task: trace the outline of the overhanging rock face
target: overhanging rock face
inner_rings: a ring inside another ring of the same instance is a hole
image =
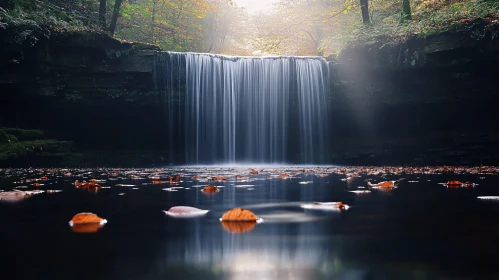
[[[492,20],[477,19],[465,23],[448,31],[437,33],[423,37],[412,36],[405,39],[391,41],[381,40],[368,43],[351,45],[342,51],[338,58],[338,62],[354,66],[366,66],[370,69],[384,69],[399,70],[405,68],[432,67],[444,67],[453,66],[462,63],[479,60],[490,60],[489,54],[496,54],[499,50],[499,20]],[[493,57],[493,61],[499,61],[499,58]]]
[[[469,98],[475,99],[480,96],[487,96],[497,91],[494,83],[499,66],[499,22],[478,19],[464,24],[454,30],[428,36],[424,38],[415,37],[399,42],[388,42],[378,41],[367,44],[353,45],[344,50],[335,62],[333,67],[336,80],[336,85],[351,96],[362,99],[372,98],[379,102],[398,102],[413,101],[432,102],[441,100]]]
[[[453,30],[421,38],[414,37],[402,42],[374,42],[370,44],[356,45],[346,49],[333,64],[334,85],[332,98],[333,114],[333,125],[339,135],[334,146],[337,156],[350,162],[360,161],[385,162],[388,158],[397,162],[423,163],[428,162],[483,163],[498,162],[497,149],[490,143],[497,143],[499,136],[494,125],[499,119],[499,114],[489,106],[499,102],[499,90],[496,83],[499,72],[499,22],[476,19]]]
[[[34,94],[53,96],[71,94],[81,94],[94,93],[98,90],[104,91],[108,90],[149,91],[153,88],[152,72],[154,52],[160,49],[151,45],[121,42],[104,34],[86,31],[78,31],[37,34],[35,38],[27,39],[23,42],[19,42],[11,30],[0,31],[0,40],[2,44],[0,51],[0,87],[12,87]]]

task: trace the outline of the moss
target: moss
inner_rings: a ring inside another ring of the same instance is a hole
[[[0,131],[0,143],[7,143],[14,142],[18,142],[18,138],[14,135],[10,134],[7,134],[5,131],[1,130]]]
[[[39,130],[29,129],[9,128],[0,128],[0,133],[3,132],[8,135],[12,135],[16,137],[18,141],[23,141],[36,140],[45,139],[45,136],[43,131]],[[0,141],[1,143],[1,138]]]
[[[58,163],[68,156],[72,148],[72,142],[55,140],[56,139],[44,139],[45,137],[43,132],[39,130],[29,130],[14,128],[0,128],[0,163],[7,166],[14,163],[19,163],[26,162],[33,156],[44,161],[47,159],[52,163]],[[18,141],[20,140],[27,140],[25,141]]]
[[[24,146],[17,142],[13,142],[15,143],[0,143],[0,161],[11,160],[16,160],[23,157],[27,155],[26,149]]]
[[[0,130],[0,143],[7,143],[8,141],[8,136],[5,132],[5,131]]]
[[[18,142],[18,139],[15,135],[7,134],[7,138],[8,142]]]
[[[48,139],[44,140],[26,141],[20,143],[23,147],[29,150],[33,150],[40,151],[41,154],[54,153],[66,153],[71,151],[72,146],[72,142],[66,141],[61,141],[53,139]]]
[[[55,139],[39,139],[45,137],[42,131],[38,130],[27,130],[15,128],[0,128],[0,166],[64,166],[71,167],[94,166],[144,166],[160,164],[164,164],[168,156],[168,151],[152,150],[84,150],[73,153],[73,142],[69,141],[62,141]],[[25,141],[18,141],[22,139],[30,139]]]

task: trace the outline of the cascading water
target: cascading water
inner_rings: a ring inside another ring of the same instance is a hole
[[[158,88],[163,89],[168,106],[170,145],[171,150],[185,150],[185,163],[191,164],[234,163],[256,163],[265,164],[304,163],[309,164],[328,163],[328,145],[330,145],[330,124],[328,115],[329,71],[328,64],[323,58],[315,57],[234,57],[208,54],[190,53],[162,52],[157,54],[155,71]]]

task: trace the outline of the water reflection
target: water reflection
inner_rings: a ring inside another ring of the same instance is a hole
[[[465,175],[408,175],[399,188],[386,192],[374,189],[371,193],[359,195],[348,191],[354,188],[360,190],[367,185],[363,179],[353,178],[351,183],[340,181],[345,175],[333,175],[322,177],[303,174],[288,179],[268,178],[267,174],[251,177],[250,187],[235,187],[241,183],[231,180],[214,183],[222,189],[214,195],[206,196],[201,191],[199,181],[187,179],[177,186],[176,192],[165,192],[162,185],[144,184],[132,178],[107,181],[110,188],[104,188],[97,194],[83,192],[72,185],[75,177],[49,186],[65,190],[54,195],[41,194],[20,203],[0,203],[0,218],[6,226],[0,231],[1,247],[8,260],[4,265],[16,275],[10,279],[67,279],[79,275],[86,279],[306,279],[415,279],[498,279],[496,262],[499,250],[498,234],[499,204],[476,198],[484,196],[497,196],[498,177],[491,175],[476,188],[449,189],[435,183],[458,179],[462,181],[473,180]],[[103,228],[75,228],[79,232],[92,232],[96,234],[76,234],[67,228],[67,219],[82,211],[92,211],[101,214],[112,222]],[[225,224],[218,220],[225,212],[236,207],[244,207],[265,220],[259,224]],[[182,204],[211,211],[201,216],[187,219],[178,219],[165,215],[163,211]],[[340,212],[301,209],[300,204],[315,202],[341,201],[353,207]],[[100,178],[101,170],[79,179]],[[227,171],[215,170],[212,175],[226,175]],[[374,181],[393,180],[398,177],[385,177]],[[81,266],[89,260],[96,260],[92,265]],[[30,263],[31,270],[25,269],[25,263]],[[246,174],[236,170],[232,174]],[[122,187],[134,185],[137,189]],[[174,169],[173,174],[182,172]]]
[[[238,222],[229,222],[221,221],[222,225],[225,230],[232,233],[243,233],[251,231],[255,227],[257,223],[255,222],[246,222],[242,221]]]
[[[104,226],[99,223],[87,223],[85,224],[76,224],[70,227],[73,232],[82,233],[96,233]]]
[[[475,240],[471,244],[466,232],[454,231],[450,241],[442,230],[449,221],[435,214],[455,207],[463,198],[449,197],[449,194],[440,194],[443,190],[430,184],[412,190],[411,185],[404,186],[393,193],[376,190],[361,196],[348,192],[349,183],[345,188],[329,178],[313,178],[314,184],[298,184],[302,180],[310,180],[304,177],[291,180],[265,180],[252,182],[254,190],[232,187],[233,182],[225,182],[220,193],[208,198],[200,193],[185,199],[202,208],[213,209],[209,216],[194,220],[183,221],[182,227],[183,237],[166,241],[165,267],[188,267],[198,271],[203,271],[220,279],[422,279],[471,279],[464,273],[477,264],[473,259],[478,247],[483,246],[485,241]],[[237,206],[247,208],[264,219],[264,223],[256,225],[233,226],[220,223],[218,219],[226,211]],[[343,212],[305,210],[300,208],[302,203],[317,201],[340,201],[352,203],[353,207]],[[454,259],[456,250],[461,252],[459,262]],[[481,266],[491,266],[481,258]],[[428,226],[439,223],[444,225],[435,228]],[[492,233],[485,238],[481,240],[491,240]],[[433,203],[438,196],[439,203]]]
[[[211,224],[202,220],[193,221],[194,232],[182,240],[177,240],[167,243],[169,265],[182,264],[187,264],[217,271],[231,279],[274,279],[283,277],[287,279],[310,279],[314,278],[322,264],[331,261],[331,252],[323,246],[329,238],[325,234],[323,225],[310,223],[276,224],[260,224],[255,227],[256,223],[221,223],[221,225]],[[234,234],[234,232],[239,233],[245,232],[245,234]]]
[[[236,234],[220,230],[224,225],[204,231],[198,230],[181,240],[174,240],[167,242],[167,267],[187,266],[197,271],[204,271],[220,279],[343,279],[347,280],[390,279],[413,279],[418,280],[441,279],[477,279],[463,273],[463,267],[437,267],[435,263],[414,259],[420,252],[412,246],[405,249],[400,245],[400,240],[394,240],[393,246],[398,248],[395,258],[383,250],[393,251],[388,240],[366,241],[370,239],[363,236],[329,235],[326,224],[305,222],[290,224],[259,224],[252,230],[243,234]],[[193,224],[194,228],[199,229],[203,228],[203,221],[199,220]],[[440,258],[442,253],[438,247],[435,257]],[[420,240],[414,240],[415,244],[419,244]],[[189,279],[198,279],[199,275]],[[427,260],[434,257],[426,256]]]

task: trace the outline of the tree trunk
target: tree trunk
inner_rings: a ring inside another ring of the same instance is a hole
[[[412,20],[411,9],[410,4],[410,0],[402,0],[402,20]]]
[[[123,0],[115,0],[114,8],[109,28],[109,33],[110,31],[111,36],[115,36],[114,35],[116,29],[116,26],[119,15],[120,9],[123,2]]]
[[[362,19],[364,24],[369,25],[370,23],[370,17],[369,13],[368,0],[360,0],[360,5],[361,9]]]
[[[106,14],[107,10],[106,3],[107,5],[107,0],[99,0],[100,3],[99,8],[99,22],[102,28],[105,30],[106,26]]]
[[[155,22],[156,4],[156,0],[153,0],[152,18],[151,27],[151,39],[152,39],[151,43],[154,44],[155,44],[155,32],[154,28],[155,26]]]

